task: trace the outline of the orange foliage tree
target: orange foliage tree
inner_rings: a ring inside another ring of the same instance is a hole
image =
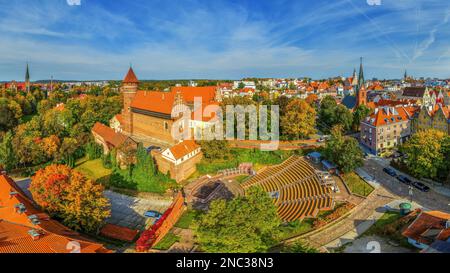
[[[82,230],[88,232],[94,232],[100,227],[105,219],[110,216],[110,205],[108,199],[103,196],[103,186],[102,186],[87,178],[82,174],[65,165],[51,165],[43,169],[38,171],[32,179],[30,190],[36,203],[52,215],[62,219],[63,223],[69,227],[76,230]]]

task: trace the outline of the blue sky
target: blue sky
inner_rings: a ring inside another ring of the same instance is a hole
[[[380,0],[382,5],[369,5],[366,0],[294,0],[290,1],[262,0],[243,1],[221,0],[81,0],[81,6],[69,6],[66,0],[0,0],[0,80],[23,80],[26,61],[30,63],[32,80],[47,79],[52,75],[58,79],[122,79],[131,62],[140,79],[171,79],[194,78],[235,79],[246,77],[300,77],[307,76],[318,78],[352,74],[354,67],[358,66],[360,56],[364,57],[366,77],[391,78],[400,78],[406,69],[414,76],[450,78],[450,0]]]

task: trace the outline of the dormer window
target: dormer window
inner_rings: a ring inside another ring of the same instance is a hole
[[[20,204],[17,204],[14,206],[17,213],[21,214],[25,212],[26,212],[26,208],[24,204],[22,203],[18,203]]]

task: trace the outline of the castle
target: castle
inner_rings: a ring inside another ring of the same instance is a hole
[[[139,81],[136,76],[131,66],[122,84],[121,91],[123,95],[123,108],[121,114],[113,120],[115,129],[131,137],[137,141],[147,144],[156,144],[159,146],[171,146],[180,142],[172,136],[172,126],[180,126],[179,131],[192,130],[193,134],[209,125],[212,117],[202,117],[198,120],[197,115],[192,115],[188,128],[175,122],[180,118],[177,116],[173,117],[172,112],[174,108],[181,105],[185,105],[193,112],[202,112],[205,107],[210,105],[214,105],[218,106],[221,99],[221,93],[218,87],[214,86],[202,87],[180,86],[173,87],[168,91],[154,91],[138,90]],[[193,103],[196,98],[201,99],[202,104],[201,108]]]

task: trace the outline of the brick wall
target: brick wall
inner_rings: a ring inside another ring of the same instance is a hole
[[[196,171],[196,164],[200,162],[203,157],[203,155],[201,152],[188,160],[185,161],[180,164],[175,166],[175,164],[163,158],[161,153],[155,152],[151,152],[154,157],[159,171],[164,174],[170,173],[170,178],[180,182],[186,179]]]

